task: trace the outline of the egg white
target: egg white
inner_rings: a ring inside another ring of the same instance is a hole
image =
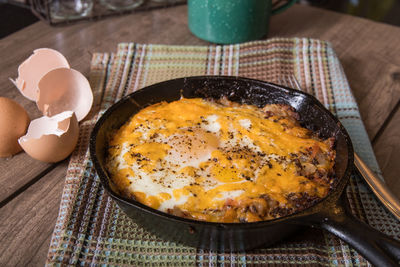
[[[128,190],[132,192],[142,192],[149,196],[156,196],[162,193],[167,193],[171,195],[171,198],[162,202],[159,210],[166,211],[186,202],[187,198],[192,195],[191,193],[177,197],[174,196],[173,191],[177,189],[181,189],[196,182],[194,177],[183,175],[178,172],[173,173],[173,170],[178,170],[190,166],[196,168],[196,173],[200,176],[205,177],[210,176],[207,170],[198,169],[200,164],[211,159],[213,150],[217,149],[217,147],[213,147],[200,151],[195,147],[181,151],[171,148],[171,153],[164,157],[163,162],[163,166],[156,164],[157,171],[152,173],[148,173],[135,164],[131,165],[127,163],[124,157],[125,153],[130,153],[131,147],[128,142],[125,142],[118,156],[113,159],[114,164],[119,163],[117,169],[130,168],[135,175],[128,177],[130,184]],[[197,126],[199,130],[214,134],[219,141],[218,147],[223,150],[235,147],[246,147],[251,149],[255,153],[262,150],[247,136],[239,134],[239,131],[233,125],[229,125],[229,131],[233,133],[233,138],[226,140],[219,139],[222,135],[221,130],[221,126],[218,120],[218,115],[211,115],[204,118],[203,123]],[[216,177],[211,176],[206,179],[201,185],[205,190],[210,190],[222,184]],[[221,192],[220,196],[214,199],[221,200],[238,197],[244,192],[241,190]],[[171,143],[171,138],[160,134],[153,141],[160,143]],[[144,140],[149,136],[150,128],[143,126],[136,129],[141,132]],[[247,119],[239,121],[240,125],[246,129],[251,128],[251,121]],[[190,138],[186,135],[180,135],[181,139]],[[259,171],[255,169],[255,174]],[[203,141],[208,143],[208,140]],[[236,183],[241,183],[241,180]]]

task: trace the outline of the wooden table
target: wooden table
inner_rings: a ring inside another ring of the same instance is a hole
[[[269,37],[311,37],[330,41],[339,56],[359,106],[361,114],[378,160],[386,181],[396,194],[400,197],[400,158],[397,154],[400,148],[400,28],[306,6],[297,5],[272,19]],[[12,98],[24,106],[33,119],[40,116],[34,103],[24,98],[7,78],[17,76],[18,65],[28,57],[35,48],[48,47],[61,51],[69,61],[72,67],[88,75],[91,56],[92,52],[103,52],[116,51],[116,47],[119,42],[134,41],[140,43],[207,45],[188,31],[187,22],[186,5],[172,8],[163,9],[111,18],[96,22],[86,22],[63,27],[51,27],[42,22],[38,22],[0,41],[0,96]],[[57,216],[68,160],[55,164],[48,164],[36,161],[23,152],[11,158],[0,159],[0,266],[44,265],[50,240]]]

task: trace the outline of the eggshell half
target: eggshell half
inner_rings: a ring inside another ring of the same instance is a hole
[[[70,68],[69,64],[64,56],[59,52],[55,50],[47,48],[41,48],[33,51],[33,54],[21,64],[18,68],[18,77],[14,80],[10,79],[24,96],[32,101],[36,101],[38,96],[38,91],[37,87],[38,83],[43,76],[50,71],[57,68]]]
[[[74,149],[77,143],[79,134],[79,127],[77,119],[73,111],[66,111],[51,117],[45,116],[32,121],[25,136],[21,137],[18,141],[25,152],[35,159],[46,162],[58,162],[68,157]]]
[[[25,134],[29,124],[30,119],[27,113],[24,108],[14,101],[10,99],[4,97],[0,97],[0,157],[7,157],[15,154],[21,151],[22,149],[18,142],[18,139]]]
[[[81,121],[90,111],[93,101],[93,94],[89,83],[85,76],[76,70],[67,68],[59,68],[51,71],[44,75],[38,83],[39,95],[37,102],[38,108],[42,111],[45,116],[51,116],[67,110],[74,111],[78,120]]]

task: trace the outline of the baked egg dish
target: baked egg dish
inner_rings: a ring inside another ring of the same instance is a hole
[[[278,104],[269,104],[261,108],[251,105],[234,103],[224,99],[214,101],[198,98],[183,98],[173,102],[161,102],[142,109],[111,135],[108,146],[107,167],[114,189],[122,195],[155,209],[178,216],[192,219],[213,222],[252,222],[277,218],[305,209],[326,196],[335,182],[333,168],[335,160],[334,138],[322,139],[316,134],[300,125],[298,114],[290,106]]]

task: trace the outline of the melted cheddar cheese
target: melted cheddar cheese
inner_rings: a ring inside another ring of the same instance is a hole
[[[282,105],[267,105],[263,109],[250,105],[240,105],[225,100],[218,103],[200,99],[182,99],[171,103],[163,102],[144,108],[114,133],[109,143],[107,168],[111,175],[113,182],[121,193],[155,209],[194,219],[217,222],[246,222],[266,220],[286,215],[307,207],[327,195],[333,180],[333,166],[335,158],[333,147],[333,139],[322,140],[300,125],[296,119],[297,115],[290,107]]]

